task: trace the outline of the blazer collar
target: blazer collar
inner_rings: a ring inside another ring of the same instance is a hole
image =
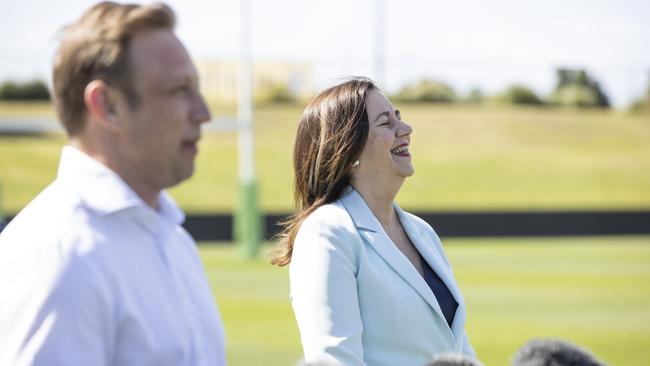
[[[397,247],[387,235],[376,218],[359,193],[353,187],[348,187],[341,196],[340,201],[349,214],[360,234],[392,269],[426,301],[432,309],[441,319],[446,324],[442,311],[434,295],[426,282],[408,259]],[[462,299],[458,290],[449,274],[449,270],[447,266],[434,251],[433,243],[428,242],[423,238],[410,218],[395,204],[394,206],[405,231],[422,256],[448,287],[459,305],[450,332],[454,339],[460,339],[464,326],[464,320],[456,321],[461,311]]]
[[[383,229],[361,196],[352,186],[348,186],[343,192],[340,200],[350,215],[357,229],[359,229],[375,233],[383,232]]]

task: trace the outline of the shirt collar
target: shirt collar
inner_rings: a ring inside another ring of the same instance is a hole
[[[104,215],[131,208],[137,208],[151,218],[144,221],[155,221],[154,216],[161,218],[173,224],[181,224],[186,217],[172,198],[164,191],[159,194],[159,209],[155,210],[146,204],[126,183],[119,175],[103,164],[73,146],[64,146],[62,153],[57,176],[57,180],[73,187],[84,203],[84,205],[100,214]]]

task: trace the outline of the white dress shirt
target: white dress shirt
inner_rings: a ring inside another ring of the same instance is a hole
[[[63,149],[57,179],[34,199],[5,229],[0,236],[0,365],[225,365],[223,326],[200,260],[195,242],[181,226],[185,216],[165,191],[159,195],[159,209],[155,210],[143,202],[116,173],[75,148],[67,146]]]

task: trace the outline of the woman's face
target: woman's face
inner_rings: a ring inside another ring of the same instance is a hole
[[[359,159],[360,165],[352,169],[352,173],[356,180],[363,177],[368,178],[372,182],[381,182],[385,179],[399,178],[403,179],[414,174],[414,169],[409,151],[410,135],[412,131],[411,126],[401,120],[400,113],[381,92],[372,89],[367,92],[366,104],[369,126],[368,138]]]

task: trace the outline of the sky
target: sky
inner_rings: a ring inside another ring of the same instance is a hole
[[[320,89],[348,75],[362,75],[377,78],[384,90],[394,92],[404,85],[426,77],[449,83],[460,95],[478,87],[486,94],[495,93],[515,83],[525,84],[541,95],[550,94],[555,84],[555,69],[559,67],[584,68],[598,80],[614,105],[624,107],[642,94],[650,82],[650,0],[500,0],[492,1],[470,0],[251,0],[252,52],[254,59],[264,60],[308,62],[312,64],[312,83]],[[73,21],[88,7],[97,2],[89,0],[0,0],[0,80],[49,79],[51,62],[56,46],[56,33],[63,26]],[[177,33],[194,58],[234,60],[240,55],[239,0],[173,0],[166,2],[178,13]],[[380,74],[375,66],[377,41],[380,37],[385,61],[385,72]],[[377,5],[384,3],[384,21],[377,22]]]

